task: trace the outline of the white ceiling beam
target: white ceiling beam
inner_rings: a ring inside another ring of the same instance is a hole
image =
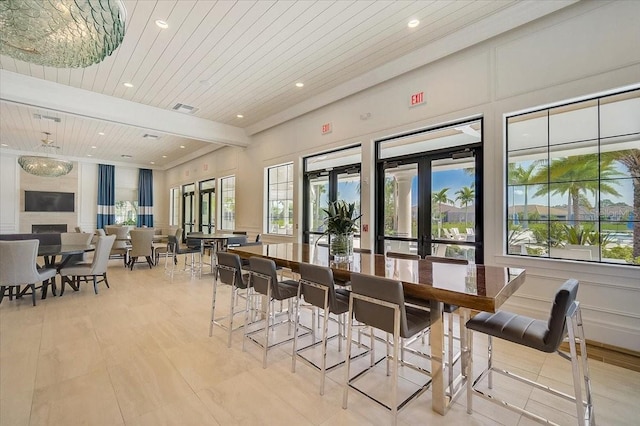
[[[249,145],[250,139],[242,128],[212,121],[189,115],[146,105],[36,78],[0,69],[0,100],[55,111],[66,114],[121,124],[191,139],[230,146],[245,147]]]
[[[298,104],[277,113],[246,128],[247,135],[252,135],[273,127],[376,85],[384,82],[452,54],[559,10],[577,2],[577,0],[539,1],[528,1],[520,2],[480,21],[465,27],[448,36],[444,37],[406,55],[383,65]]]

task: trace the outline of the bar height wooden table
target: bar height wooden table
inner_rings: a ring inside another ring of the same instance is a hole
[[[444,327],[442,316],[442,304],[447,303],[461,307],[463,318],[468,319],[470,309],[490,312],[494,312],[525,282],[525,269],[483,265],[461,265],[419,260],[389,259],[383,255],[354,253],[353,262],[346,264],[335,264],[329,261],[328,248],[308,244],[292,243],[231,247],[229,251],[237,254],[243,258],[255,256],[271,259],[278,265],[298,272],[300,263],[309,263],[324,266],[330,266],[337,281],[349,281],[351,272],[402,280],[405,295],[425,301],[429,301],[431,316],[431,336],[432,409],[443,416],[455,396],[453,391],[447,396],[443,371]],[[468,350],[463,352],[463,366],[467,365]],[[461,338],[465,342],[466,330],[461,330]],[[465,350],[467,343],[462,343]]]

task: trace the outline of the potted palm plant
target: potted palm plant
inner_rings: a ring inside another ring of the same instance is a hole
[[[334,262],[339,263],[344,263],[352,260],[353,252],[353,239],[354,233],[358,231],[357,221],[362,215],[356,215],[355,203],[347,203],[341,199],[337,201],[330,202],[327,209],[322,209],[326,216],[324,220],[324,231],[323,235],[328,235],[330,243],[330,253],[333,257]]]

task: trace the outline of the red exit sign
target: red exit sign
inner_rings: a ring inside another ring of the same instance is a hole
[[[321,128],[321,133],[324,135],[332,132],[332,125],[329,121],[328,123],[324,123]]]
[[[424,93],[423,91],[411,95],[410,100],[410,107],[416,106],[425,103]]]

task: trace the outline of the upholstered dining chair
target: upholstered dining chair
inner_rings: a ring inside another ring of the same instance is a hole
[[[227,327],[228,333],[228,339],[227,346],[231,347],[234,318],[240,312],[235,310],[239,291],[247,289],[250,284],[249,274],[243,274],[240,257],[236,254],[224,252],[217,253],[218,261],[216,266],[211,309],[211,319],[210,323],[209,336],[212,336],[214,323],[224,328],[224,326],[221,321],[225,318],[229,318],[229,322]],[[230,305],[229,314],[225,317],[215,318],[215,312],[217,297],[218,283],[226,284],[231,286]]]
[[[44,286],[52,285],[55,296],[55,281],[56,269],[52,268],[44,269],[38,269],[36,265],[37,254],[38,252],[39,240],[20,240],[18,241],[0,241],[0,303],[7,294],[11,301],[14,295],[14,289],[16,298],[20,298],[26,294],[31,294],[33,306],[36,306],[36,283],[42,283],[44,295]],[[20,288],[24,285],[24,289]]]
[[[68,232],[66,233],[60,233],[61,245],[90,245],[93,235],[90,233],[73,232],[73,233]],[[61,260],[60,265],[64,264],[69,266],[80,263],[86,261],[86,253],[76,254],[65,257]]]
[[[408,339],[431,326],[430,312],[420,309],[405,305],[402,282],[385,278],[352,273],[347,332],[347,346],[345,358],[346,363],[343,393],[343,408],[347,409],[349,389],[353,387],[364,395],[391,411],[393,424],[397,424],[397,414],[399,409],[405,406],[412,399],[417,397],[425,391],[431,383],[430,379],[415,392],[402,402],[398,403],[398,381],[400,365],[412,368],[423,373],[427,371],[400,359],[399,354],[402,339]],[[352,378],[350,373],[353,319],[358,321],[361,325],[371,327],[392,335],[393,345],[393,369],[390,368],[389,346],[387,342],[387,354],[384,358],[387,362],[387,377],[392,369],[391,395],[391,401],[389,405],[383,403],[374,397],[355,387],[355,382],[375,366],[373,349],[374,345],[373,329],[371,333],[371,341],[372,355],[370,367]]]
[[[471,335],[475,332],[488,335],[488,357],[487,366],[474,381],[472,375],[473,360],[472,337],[469,340],[469,357],[467,383],[467,413],[472,414],[472,400],[475,395],[540,423],[547,424],[556,424],[542,416],[512,403],[498,399],[490,392],[493,387],[493,372],[499,373],[533,387],[574,403],[576,408],[577,425],[590,425],[595,424],[594,410],[582,318],[579,303],[576,299],[579,285],[577,280],[569,279],[556,292],[548,320],[536,319],[505,311],[498,311],[494,313],[481,312],[466,323]],[[564,359],[570,361],[573,380],[574,395],[570,395],[545,385],[502,369],[496,368],[493,364],[493,337],[501,339],[546,353],[556,352]],[[476,387],[483,378],[487,378],[489,391],[483,392]],[[569,355],[562,351],[559,346],[568,336]],[[581,387],[582,380],[585,386],[585,401]],[[577,344],[581,345],[578,355]]]
[[[115,235],[116,238],[111,250],[110,256],[121,256],[123,259],[124,266],[127,267],[128,263],[127,255],[129,247],[129,228],[124,226],[106,226],[105,229],[107,235]]]
[[[139,257],[144,256],[146,259],[150,269],[151,269],[154,263],[153,256],[153,239],[155,231],[151,228],[145,229],[135,229],[130,231],[131,243],[131,247],[128,254],[130,271],[132,270]]]
[[[61,268],[59,272],[62,277],[61,297],[63,295],[67,278],[71,276],[70,280],[74,283],[76,289],[79,289],[80,281],[88,282],[89,278],[92,278],[95,295],[98,294],[97,283],[104,282],[108,289],[109,287],[107,276],[107,267],[112,247],[116,238],[115,234],[108,236],[102,236],[98,238],[92,263],[88,264],[71,266]],[[100,275],[101,279],[97,280]]]

